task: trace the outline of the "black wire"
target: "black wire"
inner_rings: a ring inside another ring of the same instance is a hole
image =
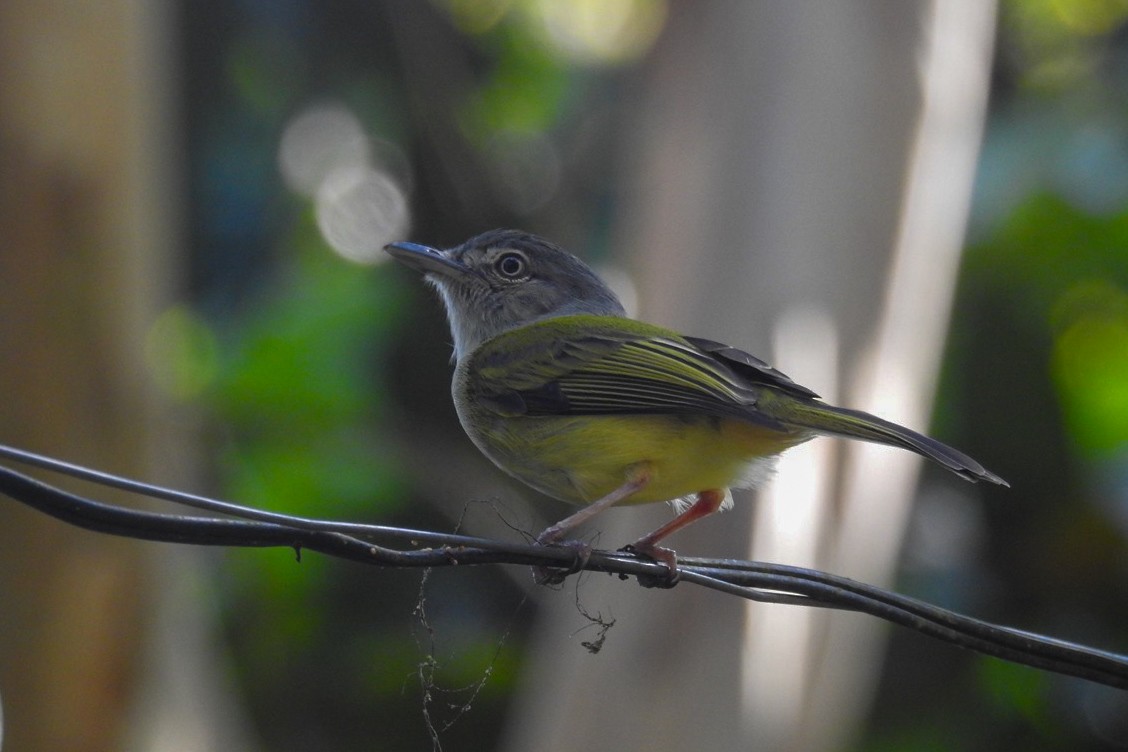
[[[619,552],[593,551],[578,555],[574,548],[537,546],[386,526],[309,519],[260,510],[146,484],[0,445],[0,456],[108,486],[239,518],[235,519],[169,514],[114,506],[66,492],[5,467],[0,467],[0,493],[73,525],[103,533],[146,540],[199,545],[306,549],[353,561],[390,567],[424,567],[502,563],[606,572],[652,584],[669,581],[666,566]],[[913,629],[925,635],[1007,660],[1128,690],[1128,657],[967,617],[919,600],[821,571],[777,564],[721,559],[682,558],[679,562],[679,580],[756,601],[856,611]],[[374,542],[407,544],[407,550]]]
[[[1102,670],[1109,661],[1128,665],[1128,657],[1009,627],[1002,626],[965,616],[920,600],[836,575],[780,564],[709,559],[686,560],[704,567],[714,566],[724,571],[757,572],[819,582],[833,588],[837,593],[852,593],[863,597],[866,603],[873,604],[873,609],[865,612],[921,630],[946,630],[951,634],[979,641],[978,651],[1015,659],[986,649],[988,645],[998,645],[1000,650],[1024,651],[1034,642],[1045,657],[1072,663],[1089,670]],[[920,627],[913,624],[911,620],[919,620]]]
[[[0,445],[0,458],[6,458],[101,485],[156,499],[164,500],[199,509],[251,520],[277,523],[291,527],[315,530],[385,536],[413,541],[423,541],[449,544],[459,536],[402,528],[308,519],[247,507],[216,499],[129,479],[5,445]],[[464,538],[468,543],[474,539]]]

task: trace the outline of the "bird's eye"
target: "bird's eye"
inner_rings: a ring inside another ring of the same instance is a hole
[[[527,270],[527,261],[523,256],[517,253],[510,252],[500,255],[495,262],[495,268],[499,275],[508,280],[516,280],[526,276]]]

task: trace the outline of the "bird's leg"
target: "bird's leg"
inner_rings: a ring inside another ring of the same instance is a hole
[[[708,489],[698,493],[697,499],[689,508],[665,524],[626,547],[625,550],[648,557],[666,565],[670,571],[669,577],[664,584],[669,587],[677,582],[677,558],[674,550],[656,545],[663,539],[694,522],[718,511],[724,501],[725,493],[723,489]]]
[[[604,510],[625,499],[642,489],[649,483],[650,477],[648,472],[640,469],[634,473],[626,483],[568,517],[545,529],[536,539],[536,544],[545,545],[556,542],[559,538]],[[552,573],[542,567],[534,567],[534,579],[541,584],[557,584],[570,574],[583,568],[591,551],[590,545],[577,541],[570,541],[577,553],[576,565],[570,570],[560,573]]]
[[[649,473],[641,472],[635,474],[623,485],[566,518],[547,528],[535,539],[537,544],[548,544],[556,541],[563,535],[613,505],[627,498],[645,487],[649,482]]]

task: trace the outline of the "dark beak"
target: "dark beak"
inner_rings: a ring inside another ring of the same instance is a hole
[[[473,273],[469,267],[448,257],[440,250],[419,244],[408,242],[393,242],[384,247],[385,251],[399,262],[421,273],[432,273],[453,278],[461,278]]]

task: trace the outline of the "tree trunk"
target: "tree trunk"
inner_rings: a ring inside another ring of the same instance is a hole
[[[188,455],[166,404],[154,393],[143,358],[146,335],[160,306],[167,305],[175,257],[176,177],[172,123],[171,24],[164,4],[130,0],[86,4],[51,0],[8,0],[0,5],[0,322],[0,441],[121,474],[183,486]],[[0,498],[0,693],[4,707],[4,748],[25,752],[122,750],[127,744],[138,683],[149,663],[140,659],[165,569],[152,566],[153,547],[74,528]],[[123,496],[47,476],[49,480],[114,501],[137,504]]]

